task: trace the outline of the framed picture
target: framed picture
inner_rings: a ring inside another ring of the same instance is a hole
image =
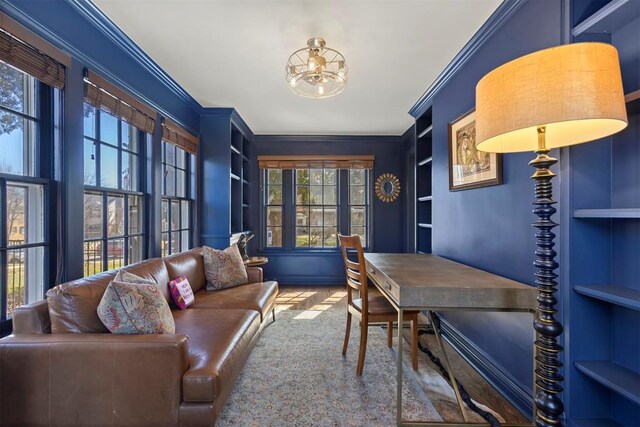
[[[500,154],[479,151],[476,147],[476,130],[475,109],[458,118],[449,124],[449,183],[450,191],[455,191],[502,184],[502,159]]]

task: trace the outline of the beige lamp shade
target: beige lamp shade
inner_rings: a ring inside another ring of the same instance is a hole
[[[576,43],[542,50],[519,58],[500,66],[483,77],[476,87],[476,133],[478,149],[487,152],[508,152],[535,151],[538,147],[537,127],[546,127],[546,147],[550,149],[594,140],[608,136],[625,128],[628,124],[617,50],[613,46],[602,43]]]

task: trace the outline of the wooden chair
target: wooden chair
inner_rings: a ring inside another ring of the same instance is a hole
[[[388,327],[387,334],[387,345],[391,349],[393,336],[393,324],[397,319],[398,315],[397,311],[383,295],[368,296],[368,279],[361,241],[359,235],[347,236],[339,235],[339,239],[346,271],[347,281],[347,317],[346,330],[342,354],[346,355],[349,340],[352,315],[360,321],[361,333],[358,361],[356,371],[357,376],[362,376],[366,351],[367,337],[369,322],[386,322]],[[418,311],[409,311],[404,313],[404,321],[411,321],[412,347],[412,363],[414,371],[418,369]],[[355,250],[357,254],[357,263],[348,258],[348,250]],[[359,298],[354,299],[352,292],[359,291]],[[402,339],[402,329],[399,325],[399,339]]]

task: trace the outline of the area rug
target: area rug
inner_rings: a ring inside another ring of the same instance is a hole
[[[358,321],[353,321],[350,345],[346,357],[341,355],[346,316],[344,302],[330,301],[305,311],[295,310],[279,311],[276,321],[265,328],[246,364],[217,422],[218,426],[396,426],[396,376],[395,353],[386,346],[386,333],[379,327],[370,327],[364,373],[360,378],[355,375],[359,340]],[[438,421],[442,419],[419,385],[413,379],[409,368],[405,368],[403,388],[403,413],[405,418]]]

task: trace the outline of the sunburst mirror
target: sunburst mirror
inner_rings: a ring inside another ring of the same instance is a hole
[[[377,178],[375,185],[375,192],[377,196],[381,201],[389,203],[395,201],[400,193],[400,182],[398,178],[393,174],[389,173],[384,173]]]

